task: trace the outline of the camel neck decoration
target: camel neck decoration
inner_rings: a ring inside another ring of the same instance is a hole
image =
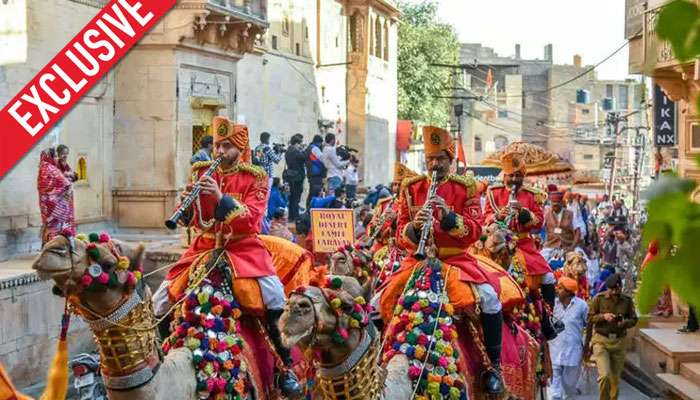
[[[241,315],[240,307],[233,295],[228,268],[219,264],[208,272],[209,264],[204,264],[190,277],[190,286],[180,307],[176,309],[174,315],[173,332],[161,346],[166,354],[173,349],[185,347],[191,351],[196,372],[198,399],[244,399],[253,388],[246,376],[248,366],[241,356],[244,343],[239,334],[237,322]]]
[[[388,363],[397,354],[404,354],[409,360],[408,376],[413,383],[415,398],[420,400],[435,399],[467,400],[466,384],[458,367],[459,352],[453,345],[457,340],[457,331],[453,318],[454,309],[445,292],[445,283],[447,277],[443,277],[442,269],[443,265],[439,260],[433,258],[418,267],[409,280],[403,295],[399,298],[389,330],[388,340],[384,350],[384,363]]]

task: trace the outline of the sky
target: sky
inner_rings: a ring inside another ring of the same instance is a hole
[[[452,24],[458,33],[460,42],[479,43],[492,48],[501,56],[511,56],[515,54],[515,43],[521,43],[521,57],[529,59],[544,58],[544,46],[549,43],[553,44],[554,62],[558,64],[573,64],[573,54],[581,54],[584,65],[592,65],[601,61],[624,43],[624,0],[437,0],[439,5],[438,14],[441,21]],[[599,79],[623,79],[628,77],[628,51],[626,47],[597,69]]]

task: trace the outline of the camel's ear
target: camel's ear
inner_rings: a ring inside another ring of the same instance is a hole
[[[134,267],[134,268],[138,266],[142,265],[145,257],[145,247],[143,243],[139,243],[133,250],[133,254],[129,257],[130,259],[130,265]]]

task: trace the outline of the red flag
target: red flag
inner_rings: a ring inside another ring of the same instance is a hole
[[[0,112],[0,141],[4,144],[0,148],[0,177],[4,176],[48,131],[59,120],[136,44],[145,33],[149,31],[166,12],[173,7],[177,0],[112,0],[18,93]]]
[[[461,162],[466,167],[467,163],[466,156],[464,149],[462,138],[462,137],[461,133],[458,138],[457,149],[457,157],[458,163]]]
[[[492,69],[489,68],[486,78],[486,85],[487,89],[488,89],[492,88],[493,84],[493,74]]]

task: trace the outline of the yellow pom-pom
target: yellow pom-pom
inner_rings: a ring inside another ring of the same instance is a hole
[[[340,308],[340,307],[342,303],[340,299],[338,298],[334,298],[336,299],[331,300],[331,304],[330,304],[332,308],[336,309]]]
[[[359,296],[355,298],[355,302],[358,304],[362,305],[366,304],[364,297],[360,296]]]
[[[134,275],[137,281],[141,279],[142,277],[142,273],[140,271],[136,271],[135,270]]]
[[[76,239],[83,241],[88,241],[88,239],[87,235],[83,233],[80,233],[76,235]]]
[[[353,328],[359,328],[360,326],[359,321],[355,320],[356,319],[351,319],[349,325]]]
[[[118,269],[122,269],[124,270],[129,268],[130,264],[130,262],[128,258],[124,256],[120,256],[117,263],[117,267]]]

